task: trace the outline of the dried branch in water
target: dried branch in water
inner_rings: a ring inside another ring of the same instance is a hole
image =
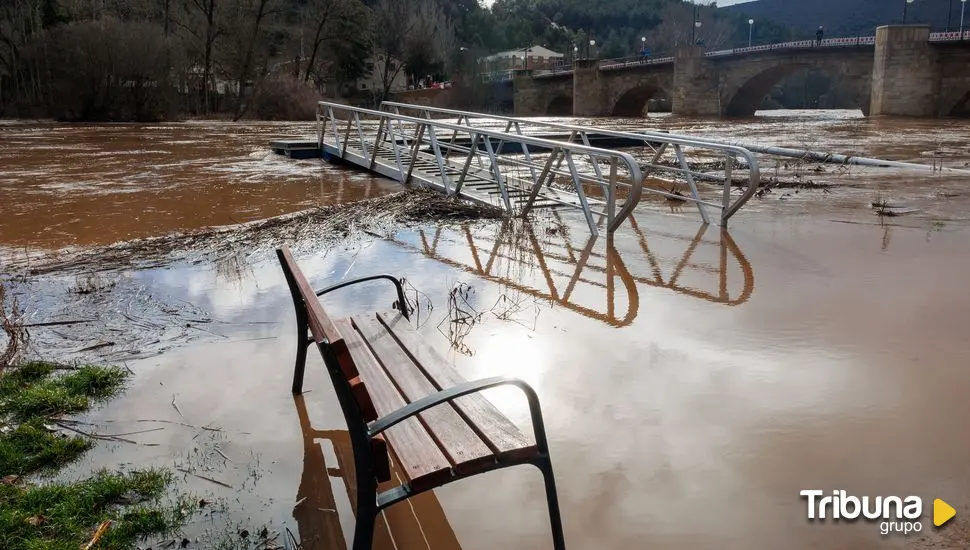
[[[29,338],[29,334],[24,327],[22,317],[23,313],[20,309],[17,298],[13,298],[8,312],[6,297],[6,288],[0,280],[0,327],[5,335],[6,345],[0,353],[0,374],[2,374],[5,368],[15,362],[24,352]]]

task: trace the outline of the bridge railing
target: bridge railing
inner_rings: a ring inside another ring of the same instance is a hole
[[[557,184],[575,194],[576,202],[556,201],[566,205],[579,206],[583,211],[592,234],[597,236],[599,223],[594,216],[606,218],[608,234],[614,232],[638,204],[642,193],[643,173],[636,159],[628,153],[593,147],[588,144],[550,140],[518,133],[513,134],[471,124],[468,119],[454,123],[431,119],[430,114],[422,118],[322,101],[317,106],[318,146],[334,156],[373,170],[379,159],[387,159],[393,164],[391,177],[409,184],[416,166],[423,164],[435,175],[433,184],[450,196],[461,194],[464,184],[487,177],[497,187],[502,205],[508,213],[528,214],[535,206],[544,189]],[[500,154],[506,144],[515,146],[522,152],[523,158],[510,158]],[[601,193],[602,200],[590,201],[587,196],[587,188]]]
[[[630,56],[630,57],[602,60],[599,65],[600,70],[608,70],[643,65],[652,65],[673,63],[675,58],[670,56],[662,57],[654,57]]]
[[[804,40],[770,44],[705,52],[705,55],[709,57],[718,57],[728,55],[732,55],[789,49],[798,49],[819,47],[822,48],[833,48],[875,45],[875,36],[860,36],[858,37],[847,37],[823,39],[820,43],[815,40]]]
[[[931,33],[929,40],[933,42],[958,41],[963,40],[970,40],[970,30],[962,32],[959,31]]]
[[[478,128],[485,121],[504,132],[525,137],[524,129],[532,132],[557,131],[556,143],[580,143],[588,147],[591,143],[591,135],[619,139],[646,148],[649,160],[641,159],[637,161],[643,174],[642,191],[670,200],[695,204],[704,223],[712,222],[708,208],[720,209],[719,224],[726,226],[729,219],[756,193],[760,183],[759,161],[756,155],[744,147],[689,136],[669,134],[664,132],[627,132],[555,123],[519,118],[383,101],[381,109],[398,114],[402,111],[413,112],[423,119],[446,116],[457,119],[455,124],[471,126],[473,119]],[[719,182],[723,184],[719,203],[703,198],[697,185],[698,181]],[[714,176],[702,167],[723,162],[723,175]],[[732,187],[739,185],[745,186],[736,198],[732,198]],[[590,167],[597,176],[602,175],[602,168],[594,162]],[[686,185],[689,196],[677,191],[677,185]],[[747,170],[746,179],[740,170]],[[557,167],[563,159],[557,159]]]

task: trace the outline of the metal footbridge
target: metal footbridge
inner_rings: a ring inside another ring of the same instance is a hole
[[[318,146],[327,160],[341,161],[409,185],[422,185],[449,195],[501,208],[511,216],[525,216],[537,209],[567,207],[582,210],[592,235],[598,235],[601,228],[612,234],[642,202],[670,200],[694,204],[705,224],[713,221],[723,226],[756,192],[760,181],[757,156],[743,147],[684,136],[613,131],[589,127],[543,124],[545,134],[535,135],[523,130],[533,124],[530,120],[388,103],[378,111],[324,101],[317,104]],[[710,185],[711,171],[701,171],[696,159],[723,162],[722,185]],[[620,151],[591,146],[592,135],[625,141],[628,150]]]

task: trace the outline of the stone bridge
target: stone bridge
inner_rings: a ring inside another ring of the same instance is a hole
[[[866,114],[932,117],[937,116],[965,116],[970,114],[970,40],[931,41],[929,26],[914,25],[878,27],[874,41],[816,48],[809,44],[782,49],[771,49],[724,55],[707,55],[698,47],[681,48],[674,58],[652,63],[604,64],[597,60],[578,60],[570,72],[540,75],[518,74],[513,82],[515,115],[520,116],[641,116],[649,100],[659,98],[670,99],[674,113],[689,116],[751,116],[774,85],[791,74],[805,68],[816,68],[828,74],[843,106],[859,108]]]

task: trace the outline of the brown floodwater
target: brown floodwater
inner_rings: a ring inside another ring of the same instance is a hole
[[[796,193],[753,202],[732,220],[730,231],[700,226],[692,209],[643,208],[610,239],[590,239],[582,216],[571,210],[544,217],[531,226],[509,223],[452,228],[421,227],[316,250],[297,258],[316,287],[377,272],[404,276],[420,301],[414,324],[469,379],[508,374],[533,385],[543,405],[569,548],[667,548],[680,550],[970,548],[970,440],[965,435],[970,409],[970,297],[966,283],[970,265],[969,182],[959,178],[865,171],[837,177],[855,180],[829,193]],[[295,335],[292,303],[274,257],[258,253],[231,265],[177,263],[162,269],[108,273],[110,289],[89,295],[72,294],[73,279],[54,274],[14,288],[34,322],[104,311],[109,335],[131,317],[160,336],[139,336],[139,346],[170,337],[174,348],[156,357],[123,361],[136,374],[127,393],[85,418],[104,434],[123,434],[133,442],[103,442],[64,475],[71,477],[101,467],[157,465],[177,469],[181,487],[208,499],[185,532],[195,546],[227,536],[244,549],[238,531],[292,534],[313,549],[347,549],[353,526],[353,472],[345,425],[319,358],[312,355],[302,400],[289,395]],[[374,548],[431,549],[551,548],[541,476],[524,466],[464,480],[388,509]],[[868,121],[837,113],[828,117],[760,118],[740,122],[655,120],[657,124],[797,146],[798,134],[817,135],[822,148],[912,160],[945,146],[948,163],[967,163],[970,127],[946,121]],[[841,490],[857,496],[919,495],[924,500],[920,534],[882,536],[877,522],[807,521],[802,489]],[[90,350],[81,327],[63,327],[58,335],[33,334],[59,358],[122,362],[110,346]],[[334,316],[388,307],[393,297],[388,288],[349,288],[324,300]],[[278,166],[307,172],[280,176],[296,186],[367,185],[368,177],[327,178],[344,170],[282,160]],[[920,213],[886,220],[873,215],[868,203],[876,193],[919,203]],[[496,390],[486,395],[514,421],[528,430],[528,407],[516,391]],[[953,504],[958,516],[940,530],[931,527],[933,498]],[[256,124],[220,130],[249,134],[254,152],[279,126]],[[455,287],[466,289],[474,322],[447,305]],[[271,187],[277,159],[263,157],[250,175]],[[204,180],[209,162],[233,163],[213,153],[182,176]],[[41,243],[48,233],[35,229],[19,229],[24,240]],[[112,225],[84,242],[110,242]],[[202,125],[173,125],[182,131],[211,132]],[[174,318],[164,322],[142,309],[159,310]],[[192,342],[175,334],[191,324]],[[164,230],[193,226],[187,217]]]
[[[318,206],[344,203],[393,192],[396,187],[386,180],[335,168],[316,160],[295,161],[273,154],[267,146],[269,140],[284,136],[313,134],[313,126],[305,123],[268,123],[240,124],[209,122],[154,125],[113,124],[93,125],[72,125],[49,123],[0,123],[0,243],[8,246],[46,249],[103,244],[177,231],[247,222]]]
[[[149,125],[120,124],[74,125],[56,123],[8,121],[0,124],[0,246],[45,250],[110,243],[163,233],[250,221],[321,205],[337,204],[391,192],[399,188],[388,180],[334,167],[319,160],[294,161],[270,153],[266,143],[275,137],[315,135],[312,123],[250,122],[246,123],[196,122]],[[629,130],[652,128],[767,145],[787,146],[957,167],[970,167],[970,124],[956,120],[868,119],[856,111],[779,111],[740,121],[685,119],[656,114],[647,119],[547,119]],[[768,208],[782,203],[784,213],[794,209],[782,201],[817,201],[836,209],[847,204],[854,206],[876,199],[890,199],[919,209],[922,219],[944,223],[969,220],[970,195],[965,192],[966,177],[946,177],[917,172],[856,167],[845,169],[827,167],[821,172],[805,172],[804,178],[841,187],[835,194],[778,192],[764,201],[752,201],[747,209]],[[766,178],[778,174],[789,159],[764,159],[761,169]]]

